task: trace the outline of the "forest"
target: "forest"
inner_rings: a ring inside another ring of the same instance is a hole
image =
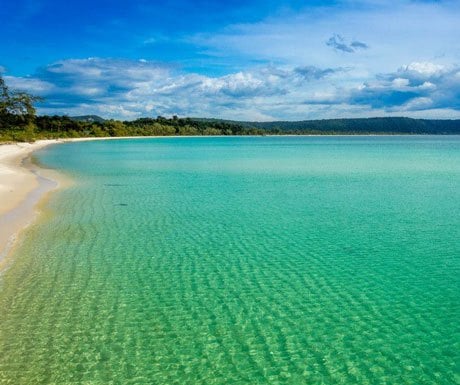
[[[95,137],[158,136],[269,135],[320,135],[413,134],[433,134],[437,135],[454,134],[460,134],[460,120],[432,120],[397,117],[287,121],[259,122],[245,122],[217,119],[209,119],[173,116],[169,118],[161,116],[140,118],[132,121],[108,120],[92,115],[78,117],[37,115],[34,104],[42,99],[23,92],[10,91],[0,75],[0,142],[32,141],[40,139]]]

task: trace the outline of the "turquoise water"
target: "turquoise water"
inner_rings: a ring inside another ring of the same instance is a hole
[[[302,137],[234,138],[173,138],[101,141],[62,144],[42,151],[36,156],[43,165],[61,170],[76,181],[75,185],[52,196],[39,223],[29,228],[9,267],[0,278],[0,384],[437,384],[459,384],[460,340],[460,137]]]

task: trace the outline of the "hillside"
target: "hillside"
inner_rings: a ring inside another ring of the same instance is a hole
[[[289,121],[255,122],[243,122],[226,120],[210,119],[193,119],[196,120],[215,123],[220,121],[229,124],[237,124],[247,128],[261,129],[270,133],[285,134],[300,134],[305,133],[328,134],[436,134],[460,134],[460,120],[438,120],[416,119],[401,117],[389,117],[387,118],[334,119],[319,120]]]
[[[243,122],[214,119],[184,118],[172,117],[142,118],[131,121],[106,120],[100,117],[91,115],[78,117],[58,116],[38,116],[30,123],[3,128],[0,118],[0,142],[17,141],[32,141],[37,139],[54,138],[146,136],[237,135],[308,135],[346,135],[387,134],[391,135],[400,134],[419,134],[442,135],[453,134],[460,135],[460,120],[430,120],[402,118],[333,119],[327,120],[256,122]]]

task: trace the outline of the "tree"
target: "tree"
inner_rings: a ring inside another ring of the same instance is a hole
[[[126,127],[123,122],[114,120],[109,120],[105,122],[104,121],[103,127],[106,132],[108,132],[109,135],[114,137],[119,136],[127,136],[128,134]]]
[[[10,103],[10,97],[8,89],[1,75],[0,76],[0,124],[2,123],[4,119],[8,114],[8,107]]]
[[[34,122],[35,118],[35,109],[32,103],[43,100],[41,97],[33,96],[25,92],[15,91],[10,91],[1,75],[0,76],[0,127],[7,128],[18,126],[27,126]]]

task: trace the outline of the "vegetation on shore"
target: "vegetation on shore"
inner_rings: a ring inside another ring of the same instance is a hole
[[[319,134],[337,135],[344,134],[460,134],[460,120],[430,120],[403,118],[379,118],[312,120],[293,122],[286,121],[270,122],[242,122],[214,119],[182,118],[175,116],[168,118],[160,116],[153,118],[142,118],[131,121],[105,120],[97,116],[82,116],[78,117],[58,116],[37,116],[33,104],[41,99],[22,92],[10,91],[0,75],[0,142],[19,141],[33,141],[39,139],[74,138],[81,137],[163,136],[220,135],[254,135]]]

